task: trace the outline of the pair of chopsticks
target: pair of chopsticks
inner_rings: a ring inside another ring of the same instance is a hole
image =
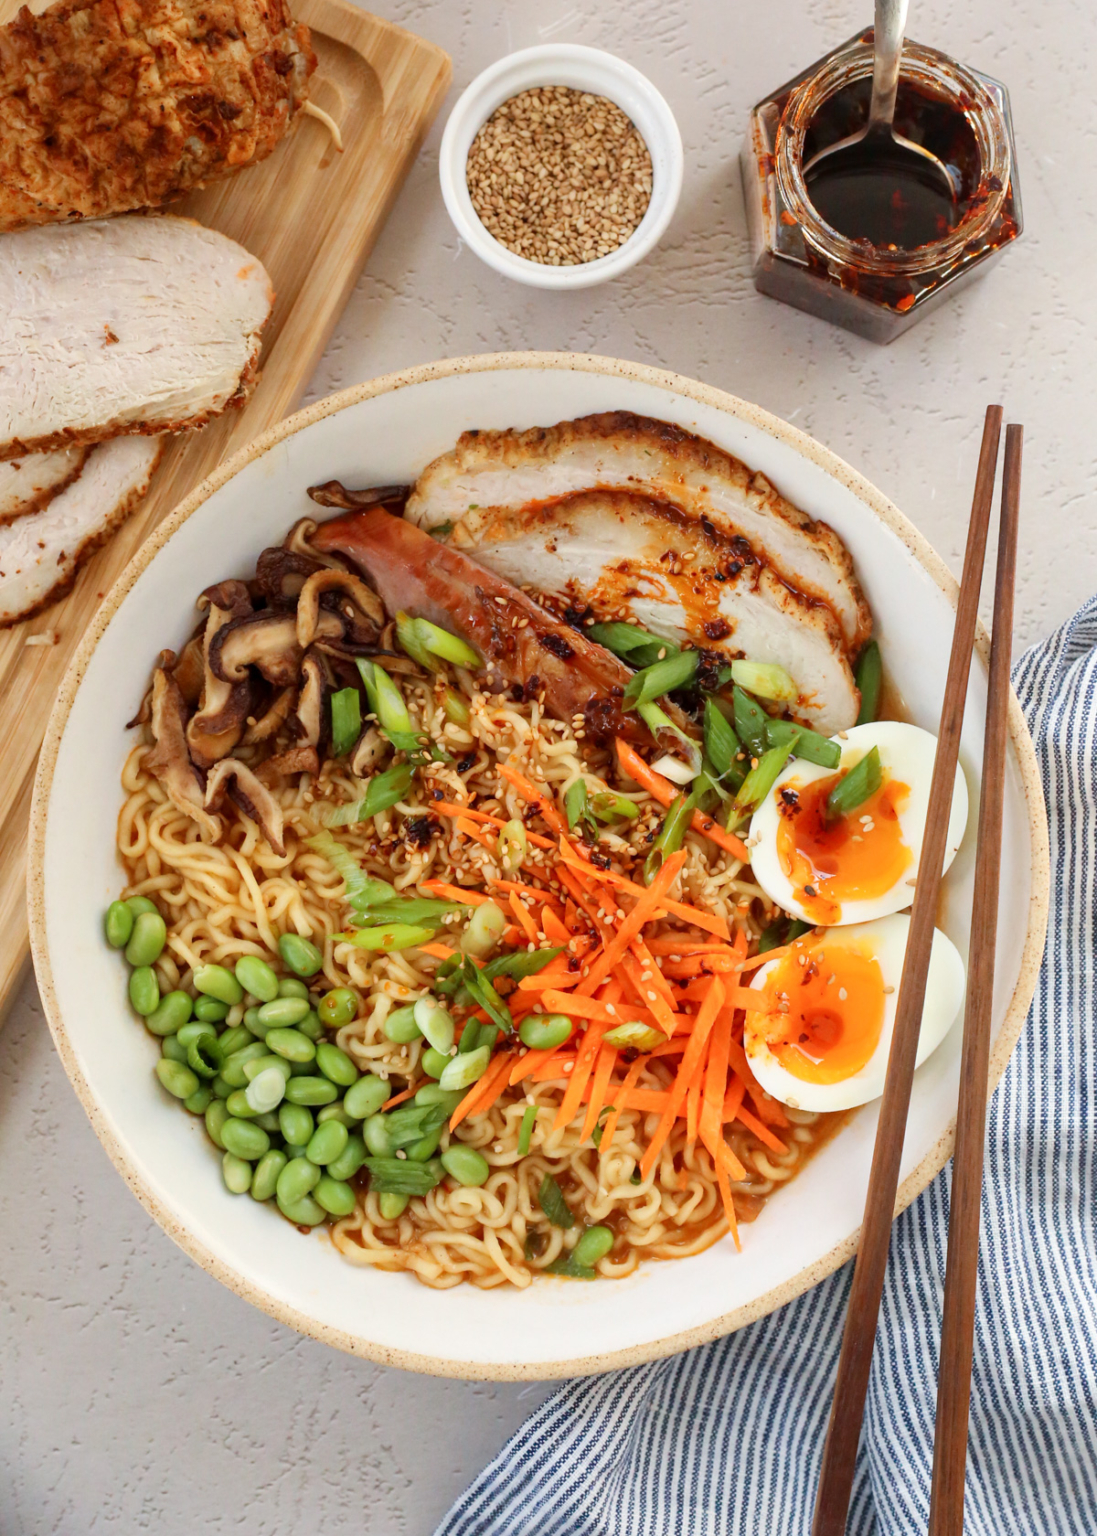
[[[983,574],[1003,414],[1000,405],[987,408],[934,767],[928,814],[863,1222],[838,1370],[811,1536],[844,1536],[889,1245],[935,922]],[[929,1536],[961,1536],[968,1434],[991,1005],[993,992],[1023,428],[1007,427],[973,906],[945,1287]]]

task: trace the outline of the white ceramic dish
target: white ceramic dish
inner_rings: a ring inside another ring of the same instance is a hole
[[[305,486],[334,477],[359,485],[407,481],[466,428],[543,425],[596,410],[627,409],[666,419],[700,433],[767,474],[787,497],[833,525],[851,549],[875,615],[886,666],[912,720],[933,729],[946,673],[955,586],[942,562],[883,496],[825,448],[760,410],[702,385],[646,367],[579,355],[519,354],[448,361],[358,386],[290,418],[218,470],[161,526],[108,595],[63,682],[40,759],[31,826],[30,909],[34,958],[48,1019],[67,1070],[101,1140],[129,1185],[168,1233],[214,1276],[271,1314],[331,1345],[404,1368],[465,1377],[538,1378],[604,1370],[686,1348],[741,1327],[814,1284],[854,1252],[878,1110],[868,1105],[745,1230],[741,1255],[725,1239],[695,1259],[647,1264],[623,1282],[539,1281],[526,1291],[428,1290],[409,1277],[350,1268],[322,1236],[303,1237],[267,1210],[226,1193],[202,1126],[167,1100],[151,1074],[157,1048],[127,1009],[121,961],[100,939],[101,913],[121,884],[113,842],[128,719],[142,693],[157,650],[181,644],[195,620],[189,598],[215,578],[251,572],[257,553],[308,511]],[[1015,703],[1012,711],[991,1082],[996,1082],[1021,1029],[1042,954],[1047,895],[1046,827],[1032,746]],[[916,1076],[902,1170],[901,1204],[908,1203],[940,1168],[950,1150],[961,1040],[956,1028]],[[964,953],[973,871],[970,833],[946,883],[943,925]],[[978,786],[986,669],[975,666],[961,758],[973,790]]]
[[[638,70],[610,53],[580,45],[550,44],[518,51],[493,64],[472,81],[453,107],[443,135],[439,160],[440,184],[446,207],[461,238],[487,264],[504,275],[531,286],[557,290],[586,288],[615,278],[646,256],[663,236],[677,205],[683,180],[683,149],[677,123],[665,99]],[[516,255],[489,233],[474,209],[465,178],[468,153],[480,128],[500,105],[522,91],[549,85],[565,86],[609,98],[629,116],[647,145],[652,160],[653,186],[651,201],[639,226],[617,250],[596,260],[572,266],[550,266]]]

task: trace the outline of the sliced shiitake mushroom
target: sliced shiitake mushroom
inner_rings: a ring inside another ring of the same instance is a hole
[[[349,489],[335,479],[308,488],[307,495],[320,506],[350,511],[359,510],[379,505],[405,504],[413,488],[409,485],[389,485],[356,490]]]
[[[298,597],[296,615],[298,645],[305,649],[316,639],[323,595],[336,595],[336,610],[345,620],[344,630],[355,638],[375,642],[384,621],[384,609],[381,601],[361,577],[346,571],[328,569],[318,571],[308,577]],[[363,630],[362,619],[367,627]]]
[[[362,732],[350,755],[349,763],[352,774],[363,779],[373,773],[383,759],[389,747],[389,743],[376,726],[370,724]]]
[[[216,764],[206,780],[205,808],[216,810],[223,804],[226,795],[252,820],[260,827],[272,849],[279,855],[284,855],[284,822],[282,809],[268,787],[262,783],[250,767],[234,758],[226,757]]]
[[[173,805],[196,822],[207,841],[216,842],[221,832],[221,821],[207,811],[201,778],[189,755],[185,734],[187,708],[181,690],[169,672],[175,661],[174,652],[161,653],[161,665],[154,671],[150,715],[150,723],[155,743],[144,759],[145,766],[158,780]]]
[[[297,640],[297,619],[295,613],[265,611],[231,622],[219,631],[210,648],[209,662],[214,674],[228,682],[239,682],[245,677],[249,666],[254,666],[274,686],[282,688],[296,684],[303,651]],[[344,626],[338,615],[322,609],[317,617],[316,636],[332,640],[342,637]]]
[[[273,756],[262,763],[259,770],[264,776],[281,774],[289,776],[301,773],[308,773],[314,776],[319,773],[319,755],[315,747],[302,743]]]
[[[308,651],[303,658],[300,671],[301,685],[296,708],[296,715],[303,742],[315,749],[319,746],[324,720],[324,701],[327,688],[327,677],[324,663],[320,655],[313,651]]]
[[[271,603],[277,605],[296,600],[307,578],[317,571],[329,568],[318,558],[277,546],[263,550],[257,562],[255,584],[260,593]]]
[[[233,750],[243,735],[251,706],[252,689],[247,673],[239,680],[224,679],[211,666],[212,650],[221,631],[251,615],[252,605],[247,587],[241,581],[225,580],[206,589],[198,599],[198,606],[208,610],[202,645],[202,684],[200,707],[187,726],[186,736],[192,760],[201,768],[208,768]]]
[[[297,689],[291,685],[281,690],[262,714],[247,726],[243,738],[243,745],[253,745],[270,739],[277,735],[289,717],[294,705]]]

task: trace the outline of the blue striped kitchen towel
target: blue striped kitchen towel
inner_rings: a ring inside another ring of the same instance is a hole
[[[1053,905],[1046,956],[1027,1025],[990,1108],[966,1511],[968,1536],[1097,1536],[1097,799],[1097,597],[1051,638],[1022,657],[1013,679],[1035,741],[1050,815]],[[725,1339],[671,1359],[561,1386],[528,1421],[443,1521],[437,1536],[804,1536],[808,1532],[850,1278],[849,1265],[785,1308]],[[949,1195],[947,1169],[899,1219],[894,1233],[849,1525],[852,1536],[922,1536],[928,1518],[937,1359]]]

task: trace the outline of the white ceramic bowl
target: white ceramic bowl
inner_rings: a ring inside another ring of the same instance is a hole
[[[460,96],[447,121],[440,150],[439,171],[443,199],[459,235],[478,256],[499,273],[532,286],[558,290],[586,288],[618,276],[649,253],[665,232],[679,200],[683,174],[683,150],[678,126],[664,98],[640,72],[612,54],[582,45],[550,44],[514,52],[482,72]],[[618,249],[601,258],[578,265],[555,267],[517,256],[488,232],[474,209],[466,181],[466,162],[470,148],[481,127],[499,106],[523,90],[550,85],[566,86],[613,100],[632,120],[650,151],[653,170],[652,199],[638,228]]]
[[[818,443],[760,410],[700,384],[638,365],[573,355],[519,354],[448,361],[358,386],[291,417],[219,469],[158,529],[107,596],[62,685],[40,758],[31,826],[30,909],[33,952],[47,1017],[67,1070],[100,1138],[126,1181],[166,1231],[202,1265],[242,1296],[305,1333],[347,1350],[405,1368],[468,1377],[537,1378],[597,1371],[683,1349],[740,1327],[819,1281],[854,1251],[878,1110],[867,1105],[745,1229],[741,1255],[725,1239],[694,1259],[645,1264],[621,1282],[538,1281],[527,1290],[429,1290],[408,1276],[351,1268],[321,1234],[305,1238],[267,1209],[226,1193],[202,1125],[165,1098],[152,1073],[158,1050],[126,1006],[122,962],[101,940],[101,914],[122,883],[113,845],[129,719],[160,647],[179,647],[194,624],[193,595],[217,578],[251,573],[257,553],[313,507],[304,487],[334,477],[356,485],[407,482],[466,428],[543,425],[591,412],[624,409],[666,419],[703,435],[765,473],[792,501],[831,524],[851,549],[875,615],[887,669],[914,723],[935,727],[947,665],[956,586],[941,561],[882,495]],[[1023,1023],[1042,951],[1047,889],[1046,828],[1035,762],[1017,705],[1012,707],[991,1081],[996,1083]],[[940,1168],[950,1150],[961,1040],[956,1029],[916,1075],[902,1168],[901,1204],[909,1202]],[[972,879],[971,833],[946,881],[942,924],[965,953]],[[975,666],[961,757],[973,791],[979,782],[986,667]]]

